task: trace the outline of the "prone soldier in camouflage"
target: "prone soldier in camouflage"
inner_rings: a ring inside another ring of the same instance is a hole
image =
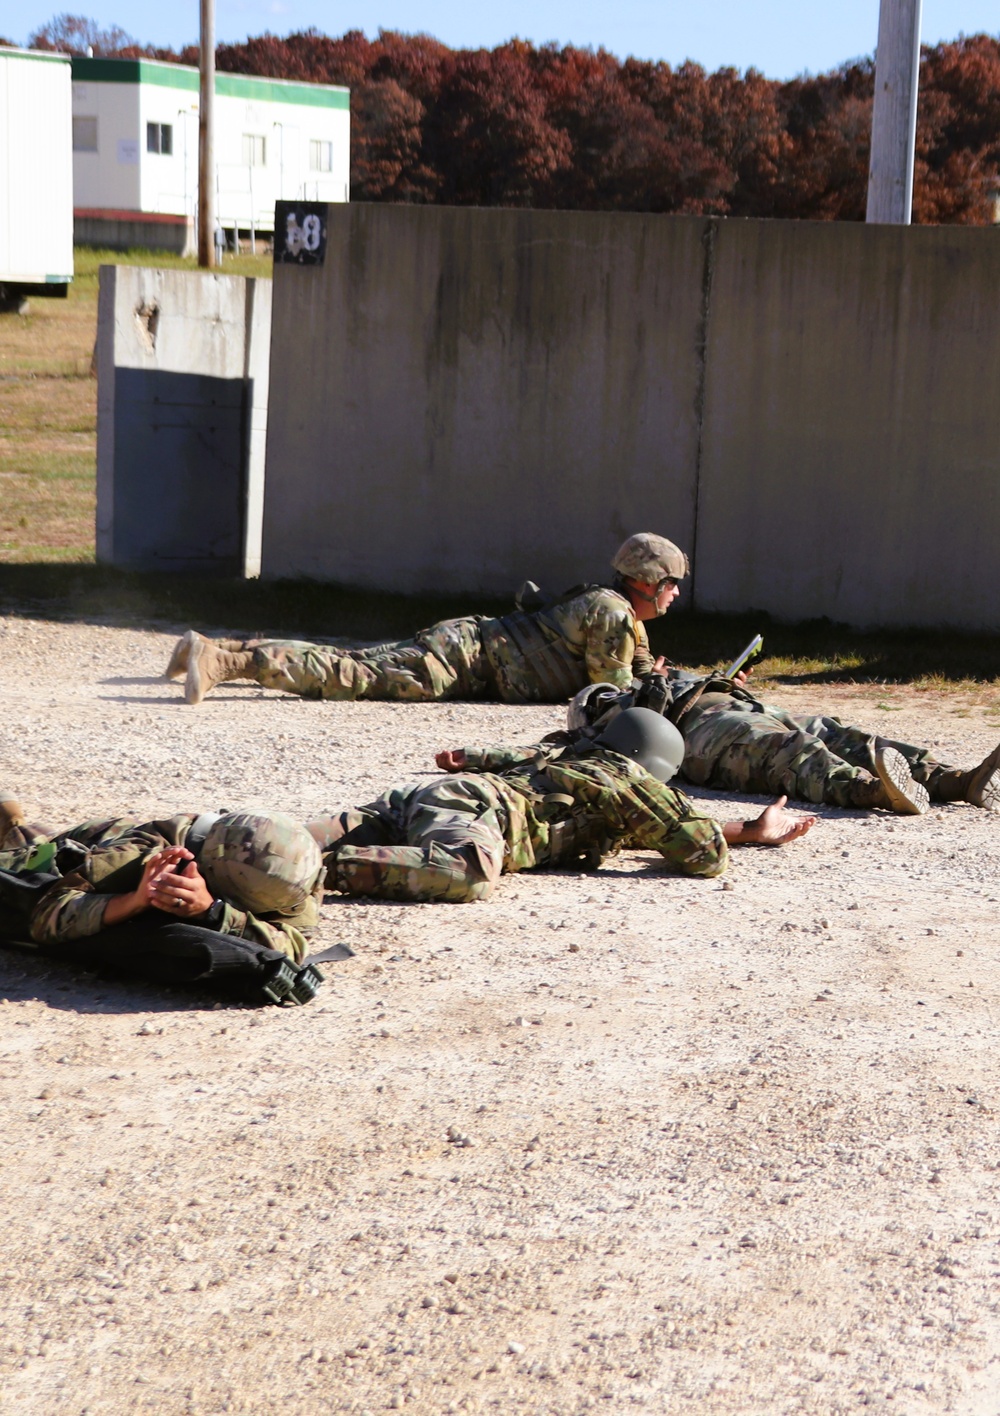
[[[776,706],[762,704],[738,683],[672,669],[626,693],[585,688],[568,707],[568,731],[577,732],[589,725],[597,732],[617,712],[637,702],[656,709],[678,724],[686,744],[681,775],[690,783],[721,790],[757,794],[779,792],[815,804],[823,803],[844,808],[884,808],[900,814],[923,814],[930,802],[962,802],[1000,813],[1000,745],[973,769],[960,769],[937,761],[928,749],[881,737],[828,716],[795,717]]]
[[[583,737],[576,746],[537,745],[521,749],[463,749],[439,753],[437,763],[453,775],[425,784],[392,789],[372,803],[313,821],[308,826],[323,851],[327,889],[354,896],[368,895],[392,900],[467,902],[489,898],[501,874],[546,867],[596,869],[606,856],[623,848],[658,851],[673,871],[694,876],[717,876],[726,869],[731,843],[782,845],[809,831],[816,818],[791,816],[781,799],[752,822],[718,822],[698,812],[684,795],[669,785],[683,754],[683,742],[673,725],[651,711],[637,708],[618,716],[594,741]]]
[[[516,612],[497,618],[473,616],[438,623],[409,640],[359,650],[297,641],[210,641],[190,630],[176,644],[165,674],[167,678],[185,677],[185,701],[196,705],[218,683],[246,678],[269,688],[309,698],[343,700],[363,698],[417,701],[496,698],[509,703],[561,702],[590,682],[606,682],[622,688],[654,668],[644,621],[665,613],[688,569],[687,557],[671,542],[650,532],[629,537],[613,557],[614,585],[579,586],[547,604],[533,585],[531,600],[519,598]]]
[[[302,979],[307,932],[318,923],[321,859],[315,841],[304,827],[285,816],[245,812],[182,814],[142,823],[125,818],[88,821],[52,835],[26,824],[17,799],[0,793],[0,934],[87,961],[102,956],[102,945],[124,939],[140,953],[159,928],[172,922],[193,926],[198,937],[204,935],[214,971],[287,977],[292,987],[287,1001],[306,1001],[310,979]],[[271,967],[284,959],[292,962],[293,970]]]

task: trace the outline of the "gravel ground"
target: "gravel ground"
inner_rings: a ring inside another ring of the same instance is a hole
[[[464,907],[325,902],[320,942],[351,945],[314,1005],[297,1010],[221,1008],[205,997],[71,973],[27,952],[0,951],[0,1078],[5,1116],[0,1207],[0,1412],[62,1415],[137,1413],[587,1412],[838,1413],[873,1407],[899,1413],[1000,1411],[997,943],[1000,820],[962,805],[917,819],[824,810],[818,829],[786,850],[738,849],[725,882],[667,877],[649,856],[623,855],[598,873],[507,877],[490,903]],[[562,719],[559,708],[308,703],[230,684],[193,710],[159,677],[173,637],[135,630],[0,618],[6,712],[0,734],[0,785],[18,789],[34,818],[63,826],[96,813],[271,805],[302,816],[371,798],[390,783],[428,772],[437,747],[535,739]],[[886,734],[930,743],[964,766],[995,744],[996,712],[955,695],[822,687],[773,694],[788,708],[831,711]],[[747,804],[699,791],[695,799],[722,816],[751,814]]]

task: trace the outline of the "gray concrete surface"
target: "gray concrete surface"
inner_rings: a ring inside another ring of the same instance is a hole
[[[263,574],[273,576],[302,574],[359,586],[505,592],[530,575],[556,588],[603,574],[614,545],[636,528],[667,526],[676,539],[691,544],[700,369],[692,354],[700,339],[703,220],[637,215],[352,205],[330,208],[327,258],[323,268],[276,267],[270,411],[264,517]]]
[[[255,574],[259,572],[271,293],[270,282],[188,272],[107,266],[101,268],[98,318],[97,559],[132,569]]]
[[[1000,340],[995,293],[1000,287],[1000,244],[991,230],[755,222],[721,223],[714,253],[699,501],[697,603],[705,610],[760,608],[793,620],[825,615],[851,624],[998,626],[994,551],[1000,524],[997,476],[1000,457]]]
[[[357,586],[504,593],[528,574],[554,588],[599,575],[615,542],[633,529],[661,529],[695,553],[694,603],[713,610],[765,609],[790,620],[821,614],[858,624],[996,626],[992,550],[1000,524],[995,484],[1000,431],[1000,330],[995,316],[1000,250],[994,231],[738,221],[622,214],[352,206],[331,209],[325,267],[280,267],[276,274],[262,574],[303,574]]]

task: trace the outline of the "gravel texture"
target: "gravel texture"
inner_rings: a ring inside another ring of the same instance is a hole
[[[508,877],[487,905],[412,906],[326,900],[320,942],[351,945],[314,1005],[298,1010],[219,1008],[209,998],[70,972],[29,953],[0,950],[0,1075],[4,1112],[0,1214],[0,1412],[52,1416],[208,1413],[683,1412],[997,1412],[1000,1408],[997,943],[1000,819],[961,805],[915,819],[827,810],[810,836],[784,850],[738,849],[724,881],[667,877],[650,856],[622,855],[597,873]],[[227,684],[194,710],[159,676],[173,640],[163,633],[0,617],[4,693],[0,785],[19,790],[32,818],[62,826],[97,813],[268,805],[302,816],[369,799],[391,783],[431,771],[434,749],[492,741],[531,742],[562,721],[560,708],[310,703]],[[957,695],[820,686],[772,694],[789,709],[826,710],[971,765],[995,744],[996,712]],[[750,816],[750,805],[699,791],[694,797],[722,816]]]

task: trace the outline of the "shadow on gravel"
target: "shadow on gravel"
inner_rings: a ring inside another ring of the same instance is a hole
[[[15,947],[0,947],[0,1000],[15,1002],[34,1000],[60,1011],[87,1014],[171,1013],[213,1010],[219,998],[207,992],[146,983],[58,964],[29,950],[20,950]]]
[[[107,566],[83,564],[0,564],[0,614],[179,632],[189,627],[214,635],[348,641],[360,644],[407,637],[438,620],[473,614],[496,615],[511,611],[515,585],[502,600],[475,593],[407,596],[348,589],[316,581],[267,581],[126,572]],[[712,615],[676,610],[649,626],[652,649],[679,664],[705,668],[727,664],[758,631],[765,635],[764,656],[758,666],[758,679],[798,684],[867,684],[916,682],[933,688],[952,683],[995,683],[1000,675],[1000,636],[928,629],[857,630],[825,620],[784,624],[757,610],[738,615]],[[559,592],[563,587],[545,583],[543,589]]]

